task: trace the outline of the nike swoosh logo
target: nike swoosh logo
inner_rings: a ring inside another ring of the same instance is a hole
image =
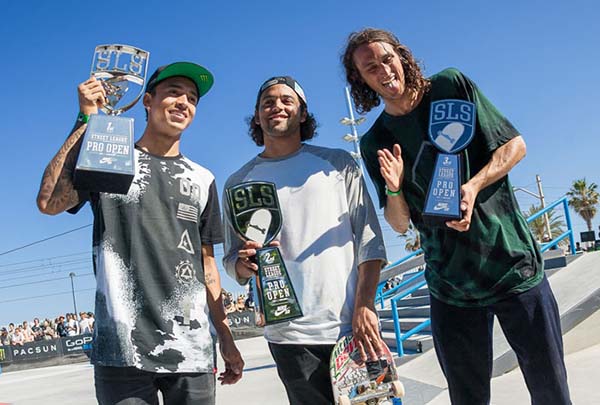
[[[433,208],[434,211],[445,210],[443,211],[448,211],[449,209],[448,204],[444,203],[437,203]]]
[[[288,307],[287,305],[282,305],[284,306],[279,306],[273,313],[275,317],[279,316],[285,313],[289,312]]]

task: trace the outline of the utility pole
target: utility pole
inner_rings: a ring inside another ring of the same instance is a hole
[[[521,191],[526,193],[539,199],[540,203],[541,209],[545,209],[545,199],[542,186],[541,177],[538,175],[536,175],[536,181],[538,189],[538,194],[535,193],[523,188],[517,187],[513,187],[513,191]],[[547,213],[544,213],[543,216],[547,235],[550,240],[552,240],[552,234],[548,216]]]
[[[541,209],[544,209],[546,205],[545,204],[545,198],[543,192],[542,184],[540,176],[536,174],[536,181],[538,188],[539,196],[541,207]],[[549,217],[548,217],[547,213],[543,213],[547,233],[550,240],[552,239],[552,234],[549,221]]]
[[[76,304],[75,292],[74,287],[74,278],[76,275],[75,273],[71,272],[69,275],[70,279],[71,277],[72,296],[74,308],[74,314],[76,315],[78,314]]]

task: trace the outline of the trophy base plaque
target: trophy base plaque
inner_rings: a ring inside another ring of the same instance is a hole
[[[85,191],[121,194],[127,194],[134,176],[134,162],[133,119],[115,116],[103,116],[94,114],[90,116],[87,129],[84,135],[74,175],[73,182],[75,189]]]
[[[442,224],[447,221],[458,220],[462,219],[462,212],[460,208],[462,179],[460,161],[460,155],[454,154],[439,153],[437,157],[433,175],[430,184],[423,214],[423,219],[426,224]]]
[[[257,290],[260,307],[263,313],[265,325],[270,325],[287,321],[303,316],[303,314],[292,285],[284,262],[281,257],[281,253],[277,247],[268,247],[257,250],[256,260],[259,268],[258,273],[259,284]]]

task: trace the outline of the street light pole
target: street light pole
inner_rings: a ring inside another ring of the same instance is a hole
[[[355,160],[359,165],[361,171],[364,172],[363,167],[362,161],[360,153],[359,143],[360,137],[357,132],[357,128],[356,127],[364,122],[365,118],[363,117],[356,119],[355,118],[350,95],[350,91],[348,86],[345,87],[345,95],[346,101],[349,117],[345,117],[340,120],[340,123],[351,127],[351,133],[344,135],[342,139],[348,142],[353,142],[354,146],[354,150],[351,154]]]
[[[544,209],[546,205],[545,204],[545,198],[543,192],[541,180],[541,177],[538,175],[536,175],[536,181],[538,188],[539,196],[541,207],[541,209]],[[551,241],[552,238],[552,234],[550,226],[549,219],[547,213],[544,214],[544,219],[548,236]]]
[[[517,187],[513,187],[513,191],[522,191],[539,199],[541,208],[539,209],[545,209],[545,199],[542,188],[541,177],[538,175],[536,175],[536,181],[538,189],[539,195],[523,188]],[[552,234],[548,216],[547,213],[544,213],[543,216],[547,234],[549,239],[552,240]]]
[[[74,314],[75,314],[79,313],[77,311],[75,294],[74,285],[74,278],[76,275],[75,273],[71,272],[69,275],[71,279],[72,295],[73,302],[74,308]]]

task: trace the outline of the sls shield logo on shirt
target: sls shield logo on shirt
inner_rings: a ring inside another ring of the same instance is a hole
[[[275,184],[268,182],[260,182],[252,181],[239,184],[226,190],[227,199],[231,212],[230,219],[233,227],[240,236],[246,240],[252,240],[266,245],[272,241],[280,231],[282,226],[282,217]]]
[[[432,102],[431,107],[429,127],[429,138],[436,147],[442,151],[448,153],[456,153],[467,147],[473,138],[475,130],[475,122],[476,108],[474,103],[462,100],[452,99],[446,99]]]

